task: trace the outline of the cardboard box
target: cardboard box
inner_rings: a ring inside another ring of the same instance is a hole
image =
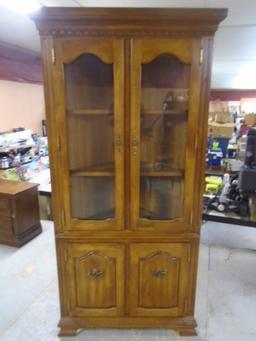
[[[209,112],[212,113],[216,114],[217,113],[223,113],[224,111],[222,103],[222,101],[218,99],[219,100],[210,101],[209,106]]]
[[[209,120],[212,121],[219,123],[233,123],[234,121],[233,117],[229,114],[229,108],[228,103],[230,103],[226,101],[217,100],[213,101],[210,101],[209,110]]]
[[[232,137],[235,125],[232,123],[227,123],[221,124],[214,122],[208,124],[208,137],[213,137],[226,138],[230,139]]]
[[[245,124],[251,126],[256,125],[256,114],[249,114],[244,116]]]
[[[213,120],[217,123],[234,123],[234,121],[233,117],[228,114],[229,113],[224,112],[223,113],[219,113],[215,114],[215,120]]]
[[[214,121],[218,123],[226,123],[226,113],[217,113],[216,112]]]

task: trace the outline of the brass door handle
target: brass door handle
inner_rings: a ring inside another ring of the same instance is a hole
[[[156,277],[161,278],[167,275],[168,273],[168,271],[166,270],[153,270],[155,271],[151,271],[152,276]]]
[[[115,145],[118,152],[121,152],[122,150],[122,144],[123,146],[122,141],[122,140],[120,135],[119,134],[116,138]]]
[[[100,278],[101,277],[104,275],[104,271],[101,271],[96,269],[93,269],[89,270],[87,274],[88,276],[93,278],[96,279]]]
[[[137,155],[138,147],[138,138],[136,133],[135,131],[132,135],[131,143],[131,147],[133,155]]]

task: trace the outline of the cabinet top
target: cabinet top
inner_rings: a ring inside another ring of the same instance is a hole
[[[5,180],[0,179],[0,194],[3,194],[14,195],[27,190],[38,186],[38,184],[32,183],[15,181]]]
[[[116,35],[118,32],[124,35],[145,34],[187,35],[194,36],[213,35],[217,29],[219,24],[227,15],[227,9],[223,8],[214,9],[204,8],[122,8],[80,8],[44,7],[30,17],[35,21],[41,36],[51,35],[58,36],[76,36],[89,34],[102,35]]]

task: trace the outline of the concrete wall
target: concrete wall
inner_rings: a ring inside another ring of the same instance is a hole
[[[14,82],[10,81],[0,80],[0,132],[7,131],[15,127],[22,127],[31,129],[33,132],[42,133],[41,122],[45,117],[45,110],[44,101],[43,86],[34,84]]]

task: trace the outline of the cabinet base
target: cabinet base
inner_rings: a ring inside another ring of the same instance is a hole
[[[143,318],[129,317],[109,318],[89,317],[84,318],[74,317],[62,317],[58,325],[60,328],[59,336],[75,336],[79,329],[92,329],[96,328],[105,329],[109,328],[122,329],[149,329],[147,328],[156,329],[171,329],[175,330],[182,336],[193,336],[197,334],[195,329],[197,325],[195,319],[189,315],[188,317],[174,318],[162,318],[158,317],[152,318]]]
[[[20,247],[22,246],[34,238],[42,232],[41,222],[38,223],[30,227],[24,232],[23,233],[18,235],[10,234],[6,234],[0,233],[0,243],[16,247]]]

